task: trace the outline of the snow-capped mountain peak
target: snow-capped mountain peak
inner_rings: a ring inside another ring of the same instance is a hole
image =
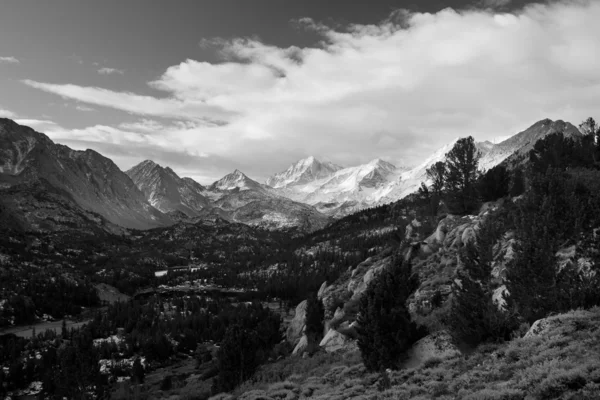
[[[215,182],[210,186],[211,190],[217,190],[224,191],[237,189],[241,190],[256,189],[260,189],[261,185],[257,182],[253,180],[248,177],[242,172],[237,169],[236,168],[233,172],[225,176],[219,180]]]
[[[318,160],[312,155],[293,164],[285,171],[277,174],[267,179],[266,184],[274,188],[281,188],[309,183],[313,181],[331,176],[337,171],[341,170],[343,168],[330,162],[322,162]]]

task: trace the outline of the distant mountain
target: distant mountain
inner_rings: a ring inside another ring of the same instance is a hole
[[[582,135],[579,129],[572,124],[561,120],[553,121],[549,119],[545,119],[535,123],[527,129],[509,138],[498,144],[480,160],[480,168],[486,170],[501,163],[514,165],[522,161],[533,148],[536,142],[548,135],[555,133],[562,133],[568,137],[578,137]]]
[[[301,160],[290,166],[286,171],[277,174],[267,179],[266,184],[274,188],[281,188],[290,186],[306,184],[322,178],[327,178],[337,171],[338,171],[344,168],[329,162],[320,162],[312,156]]]
[[[225,176],[211,185],[209,189],[213,191],[227,191],[236,189],[243,190],[258,190],[262,189],[262,185],[259,183],[249,178],[243,173],[236,169],[235,171]]]
[[[275,175],[267,181],[278,193],[291,199],[313,205],[320,211],[330,216],[339,217],[367,208],[396,201],[416,192],[423,182],[426,182],[426,170],[438,161],[445,161],[446,155],[455,145],[458,138],[441,147],[419,165],[411,169],[397,167],[378,159],[360,166],[338,169],[334,171],[319,166],[323,164],[311,157],[294,164],[284,172]],[[536,123],[526,130],[517,134],[498,144],[494,144],[488,141],[475,143],[481,155],[479,166],[483,172],[501,163],[515,163],[523,160],[538,140],[551,133],[562,132],[569,136],[580,135],[579,130],[571,123],[546,119]],[[313,171],[307,165],[320,167],[315,169],[320,174],[309,174],[302,171]]]
[[[305,231],[311,231],[322,228],[329,223],[330,219],[311,206],[284,197],[269,187],[261,184],[249,178],[239,170],[236,170],[211,185],[203,192],[206,197],[212,200],[213,209],[206,213],[212,215],[217,215],[232,222],[238,222],[270,229],[287,228],[297,227]]]
[[[63,193],[67,193],[78,206],[85,210],[98,214],[113,223],[124,227],[143,229],[167,225],[173,222],[168,217],[150,205],[129,177],[124,173],[109,159],[92,150],[76,151],[60,144],[56,144],[45,135],[25,126],[21,126],[12,120],[0,118],[0,187],[31,184],[42,181]]]
[[[376,159],[366,164],[353,167],[343,168],[330,163],[323,163],[311,157],[294,164],[284,172],[277,174],[266,182],[273,184],[276,192],[286,197],[315,206],[319,211],[336,217],[369,207],[375,202],[374,197],[390,181],[407,169],[398,167],[380,159]]]
[[[190,178],[181,178],[169,167],[163,167],[150,160],[146,160],[125,172],[142,192],[150,204],[159,210],[165,213],[171,213],[177,211],[182,213],[189,217],[194,217],[199,215],[202,210],[209,206],[209,200],[202,194],[206,189],[201,185]]]

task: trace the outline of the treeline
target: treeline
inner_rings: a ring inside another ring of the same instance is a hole
[[[64,325],[60,334],[49,331],[36,335],[31,339],[20,338],[13,335],[0,336],[0,364],[8,368],[7,374],[0,367],[0,396],[9,391],[25,388],[31,381],[42,381],[44,396],[51,398],[101,398],[108,389],[115,375],[131,377],[134,382],[140,383],[143,379],[144,371],[139,360],[143,358],[148,368],[166,365],[175,353],[195,354],[199,363],[213,362],[214,366],[215,391],[229,390],[230,386],[248,378],[256,367],[272,356],[273,347],[282,340],[280,317],[258,303],[232,303],[225,300],[214,301],[210,299],[186,296],[172,299],[168,302],[156,297],[147,302],[133,301],[109,306],[104,313],[98,312],[92,322],[79,329],[67,329]],[[134,360],[133,368],[124,370],[116,364],[108,374],[100,370],[100,360],[116,360],[129,359]],[[95,342],[94,340],[113,336],[118,339]],[[213,358],[210,348],[218,350]]]
[[[0,308],[0,327],[31,323],[46,314],[56,318],[61,318],[67,315],[77,315],[81,313],[83,307],[93,307],[98,306],[100,302],[95,287],[87,280],[75,278],[60,274],[29,268],[9,269],[2,272],[2,283],[0,287],[6,299]]]

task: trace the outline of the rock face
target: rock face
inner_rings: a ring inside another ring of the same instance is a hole
[[[292,346],[296,346],[300,341],[303,335],[306,324],[306,317],[307,301],[305,300],[298,304],[296,308],[294,317],[287,329],[286,334],[286,339]]]
[[[172,224],[171,219],[150,205],[131,179],[124,173],[109,159],[92,150],[76,151],[62,145],[56,144],[45,135],[25,126],[20,125],[11,120],[0,118],[0,186],[8,187],[20,184],[32,184],[43,181],[62,192],[83,209],[97,214],[115,224],[129,228],[144,229]]]
[[[356,347],[356,343],[341,333],[331,328],[319,344],[319,346],[329,353],[336,352],[336,351],[352,349]]]
[[[456,356],[460,354],[460,352],[454,343],[452,337],[445,331],[438,331],[421,339],[415,343],[408,353],[408,357],[404,366],[407,368],[412,368],[417,366],[428,359],[433,358],[447,358]]]
[[[182,212],[189,217],[198,216],[201,211],[207,207],[209,202],[207,198],[202,194],[205,188],[190,178],[181,178],[172,170],[168,167],[164,168],[150,160],[146,160],[130,169],[126,172],[136,185],[144,194],[147,200],[156,208],[165,213],[176,211]]]

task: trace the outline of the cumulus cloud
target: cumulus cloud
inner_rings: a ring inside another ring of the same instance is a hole
[[[120,74],[123,75],[124,73],[124,71],[120,69],[105,67],[104,67],[97,70],[98,73],[104,75],[116,74]]]
[[[0,56],[0,64],[4,63],[9,64],[16,64],[20,63],[20,61],[14,57],[10,56],[3,56],[5,57]]]
[[[600,71],[600,2],[576,1],[532,5],[511,13],[499,13],[490,8],[458,11],[447,9],[434,13],[414,13],[401,9],[379,24],[333,28],[305,18],[299,24],[322,35],[323,41],[319,47],[278,47],[253,39],[214,40],[205,42],[204,46],[214,46],[225,59],[219,64],[189,59],[171,67],[149,85],[166,93],[168,97],[160,98],[98,88],[25,81],[30,86],[86,103],[115,108],[145,116],[178,119],[179,123],[166,125],[140,122],[146,129],[126,125],[119,128],[146,133],[153,130],[151,146],[165,151],[218,157],[244,169],[251,177],[262,178],[285,167],[295,159],[311,154],[344,165],[357,164],[380,156],[398,164],[414,165],[442,145],[457,137],[474,135],[479,141],[514,134],[542,118],[565,119],[576,124],[599,109]],[[135,145],[135,136],[130,137],[122,146]],[[219,120],[227,123],[208,125],[203,120]]]

